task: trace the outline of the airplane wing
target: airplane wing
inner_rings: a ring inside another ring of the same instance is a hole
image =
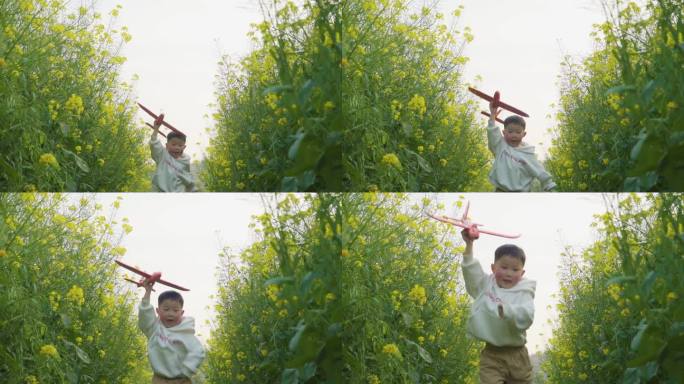
[[[150,110],[138,102],[139,107],[149,114],[150,115],[156,120],[159,116],[155,114]],[[162,124],[172,130],[178,133],[185,135],[185,134],[165,121],[163,120],[162,119]]]
[[[157,282],[176,289],[183,291],[189,291],[189,289],[188,289],[172,283],[159,279]]]
[[[117,260],[113,260],[122,267],[127,269],[146,278],[148,278],[152,275],[136,268],[126,264]]]
[[[497,105],[509,111],[517,114],[524,117],[528,117],[530,116],[526,113],[510,105],[500,101],[498,98],[490,96],[474,88],[470,87],[467,89],[472,93],[490,102],[495,100]]]
[[[429,213],[427,215],[432,218],[439,221],[449,224],[461,227],[462,228],[467,228],[460,220],[441,215],[436,215]]]
[[[491,117],[492,116],[488,113],[484,111],[481,111],[481,114],[487,116],[487,117]],[[495,120],[500,123],[503,124],[504,124],[504,121],[497,117],[496,116]]]
[[[500,101],[498,103],[499,106],[512,112],[521,116],[525,117],[529,117],[530,116],[526,113],[514,107]]]
[[[478,231],[481,233],[487,234],[500,237],[509,238],[513,239],[518,238],[522,235],[521,234],[517,234],[513,235],[509,234],[505,234],[492,231],[484,230],[478,227]]]
[[[152,129],[154,129],[154,126],[151,124],[146,122],[146,125],[150,127]],[[162,132],[157,132],[161,135],[166,138],[166,135]]]

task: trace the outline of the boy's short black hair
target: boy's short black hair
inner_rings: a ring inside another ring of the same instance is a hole
[[[519,247],[515,245],[511,244],[506,244],[498,247],[495,251],[495,262],[499,260],[502,256],[509,256],[520,260],[524,267],[526,257],[524,251]]]
[[[167,141],[169,141],[172,139],[177,138],[183,141],[184,142],[186,142],[186,135],[183,134],[178,132],[173,131],[167,134]]]
[[[515,115],[511,115],[504,120],[504,127],[508,126],[510,124],[517,124],[521,126],[522,126],[523,130],[525,129],[526,125],[525,121],[522,117]]]
[[[182,309],[184,302],[183,297],[178,292],[169,290],[162,293],[158,296],[158,303],[159,307],[161,305],[163,301],[168,300],[176,301],[180,303]]]

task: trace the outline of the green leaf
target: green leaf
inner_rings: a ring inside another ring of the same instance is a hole
[[[293,352],[297,349],[301,340],[303,334],[307,327],[303,320],[300,320],[296,328],[295,327],[296,331],[294,335],[290,340],[288,346],[289,350]]]
[[[310,379],[315,375],[317,367],[315,363],[316,362],[307,362],[301,370],[301,374],[300,374],[302,382],[305,382]]]
[[[627,282],[631,282],[636,280],[636,277],[632,276],[618,276],[610,279],[606,281],[605,286],[607,287],[614,284],[621,284]]]
[[[664,150],[663,152],[664,144],[656,136],[649,134],[641,134],[638,141],[632,149],[630,156],[635,163],[631,170],[629,172],[629,176],[641,176],[646,172],[656,170],[658,166],[666,154]]]
[[[296,384],[300,382],[299,377],[299,371],[296,369],[290,368],[286,368],[282,373],[281,380],[281,384]]]
[[[639,384],[642,382],[641,381],[638,368],[627,368],[624,373],[622,381],[622,384]]]
[[[305,105],[308,101],[315,85],[315,82],[309,78],[300,89],[298,95],[298,100],[300,104],[301,105]]]
[[[316,138],[303,132],[300,132],[295,135],[295,140],[288,151],[288,158],[294,161],[293,165],[286,173],[287,176],[293,176],[301,173],[304,171],[313,169],[317,164],[325,152],[322,143]]]
[[[284,91],[288,91],[293,89],[294,88],[290,85],[275,85],[277,86],[272,86],[267,88],[262,92],[262,96],[265,96],[271,93],[280,93]]]
[[[62,148],[62,151],[66,154],[70,156],[74,159],[75,163],[79,169],[85,173],[89,173],[89,167],[87,163],[75,153],[66,149]]]
[[[636,87],[632,85],[620,85],[608,89],[606,92],[606,96],[617,93],[623,93],[628,91],[632,91],[636,89]]]
[[[63,340],[64,344],[70,347],[75,349],[77,356],[80,360],[86,364],[89,364],[91,361],[86,352],[84,351],[75,344],[71,342]]]
[[[636,357],[626,363],[628,367],[638,367],[650,361],[657,359],[667,345],[666,341],[662,337],[659,330],[647,324],[643,324],[632,340],[631,345],[631,349],[636,352]]]
[[[646,276],[642,284],[641,289],[642,295],[646,298],[650,296],[650,293],[654,282],[658,274],[654,271],[650,271]]]
[[[281,191],[286,192],[294,192],[298,191],[298,181],[297,177],[287,176],[282,178],[281,185]]]
[[[286,283],[291,283],[295,281],[294,277],[288,276],[280,276],[282,277],[277,277],[269,279],[264,282],[264,287],[268,287],[270,285],[276,285]]]

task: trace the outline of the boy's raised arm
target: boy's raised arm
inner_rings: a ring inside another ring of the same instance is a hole
[[[488,123],[487,129],[488,147],[491,152],[496,155],[497,151],[499,147],[503,141],[502,135],[499,130],[496,126],[496,118],[501,111],[497,106],[495,106],[493,101],[489,104],[490,110],[490,117]]]
[[[464,229],[461,233],[466,244],[466,247],[463,254],[462,269],[467,292],[473,297],[477,297],[480,293],[483,279],[486,277],[480,264],[473,256],[473,243],[474,239],[470,238],[467,233],[467,230]]]
[[[145,293],[139,306],[139,316],[138,323],[139,327],[148,338],[153,334],[156,318],[153,307],[150,303],[150,296],[152,289],[152,284],[148,283],[147,280],[143,283],[145,289]]]

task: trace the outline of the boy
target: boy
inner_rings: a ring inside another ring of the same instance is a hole
[[[190,169],[190,157],[184,153],[186,138],[183,134],[173,131],[167,135],[167,141],[165,149],[158,138],[159,129],[162,123],[163,115],[154,121],[154,130],[150,141],[150,145],[152,157],[157,165],[152,181],[154,191],[159,192],[189,192],[193,191],[195,186]]]
[[[509,244],[501,246],[495,251],[495,261],[491,266],[492,274],[486,276],[480,264],[473,256],[473,240],[464,229],[462,236],[466,243],[462,267],[467,292],[475,299],[468,322],[468,333],[487,343],[480,356],[480,384],[499,384],[532,383],[532,369],[526,345],[526,330],[532,325],[534,314],[534,298],[536,282],[522,277],[524,273],[525,254],[521,248]]]
[[[139,308],[139,327],[148,339],[148,354],[153,373],[152,384],[192,384],[191,378],[197,371],[205,356],[205,351],[198,339],[194,335],[194,319],[190,317],[183,317],[183,297],[175,291],[166,291],[159,295],[158,300],[157,317],[150,302],[150,294],[153,286],[147,280],[143,284],[146,291]]]
[[[496,107],[493,100],[490,104],[490,117],[487,128],[488,144],[489,149],[496,156],[492,169],[489,174],[489,180],[495,187],[497,192],[530,192],[532,182],[535,178],[539,179],[545,192],[553,190],[556,186],[549,174],[535,156],[534,148],[521,141],[526,134],[525,129],[525,121],[522,117],[515,115],[507,117],[504,122],[503,139],[495,124],[495,118],[502,111]]]

